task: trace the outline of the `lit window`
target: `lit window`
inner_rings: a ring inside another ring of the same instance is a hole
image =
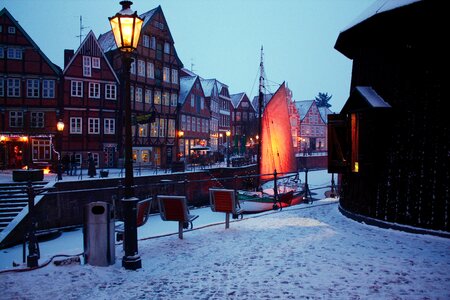
[[[170,69],[167,67],[163,67],[163,81],[166,82],[170,82]]]
[[[154,94],[154,104],[161,104],[161,92],[159,91],[155,91]]]

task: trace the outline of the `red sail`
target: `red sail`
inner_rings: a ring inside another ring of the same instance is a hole
[[[296,165],[293,147],[292,136],[290,122],[285,84],[283,83],[269,101],[264,110],[262,120],[261,153],[260,174],[266,174],[261,176],[261,180],[268,180],[273,179],[273,175],[266,175],[273,174],[275,170],[279,173],[283,173],[296,172]]]

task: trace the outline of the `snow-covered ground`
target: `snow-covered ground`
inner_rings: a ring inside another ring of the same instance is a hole
[[[108,267],[91,266],[86,264],[73,264],[57,266],[52,263],[33,271],[0,273],[0,299],[450,299],[450,240],[435,236],[414,234],[369,226],[348,219],[339,213],[337,200],[323,199],[312,204],[302,204],[279,211],[245,216],[243,220],[231,222],[230,229],[225,230],[224,214],[211,212],[208,207],[191,211],[201,216],[194,222],[194,230],[185,232],[183,241],[176,234],[157,237],[164,234],[177,232],[176,222],[162,222],[159,216],[152,216],[146,225],[139,228],[139,251],[142,261],[142,268],[136,271],[128,271],[121,267],[122,245],[116,246],[116,263]],[[40,243],[41,254],[40,265],[56,254],[77,254],[83,251],[81,230],[64,233],[59,239]],[[17,246],[0,251],[0,269],[12,268],[12,261],[22,262],[21,246]],[[308,173],[312,188],[330,180],[331,176],[324,171]],[[321,190],[315,197],[324,198]]]

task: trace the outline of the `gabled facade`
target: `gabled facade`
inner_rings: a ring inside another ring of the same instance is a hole
[[[117,126],[120,122],[119,107],[119,80],[92,31],[91,30],[75,53],[71,50],[65,50],[65,65],[63,73],[64,83],[63,89],[64,93],[61,113],[65,126],[62,138],[62,151],[68,154],[75,153],[78,163],[86,163],[88,156],[91,152],[98,167],[112,167],[116,165],[119,156],[118,149],[118,142],[120,130]]]
[[[295,103],[292,98],[292,92],[290,89],[286,88],[287,95],[288,109],[290,121],[291,128],[294,153],[299,153],[300,151],[301,142],[300,131],[301,126],[300,117],[296,106]]]
[[[132,102],[132,116],[137,117],[152,114],[155,118],[150,118],[151,122],[144,124],[137,124],[133,128],[133,156],[136,162],[164,167],[169,167],[176,158],[176,133],[178,129],[177,121],[179,113],[178,107],[179,85],[179,74],[182,64],[177,54],[172,36],[160,5],[158,7],[139,16],[144,20],[138,47],[132,54],[131,77],[131,95],[126,97],[122,94],[121,99]],[[123,74],[122,67],[122,56],[116,46],[112,32],[110,31],[99,37],[99,41],[119,77]],[[124,139],[121,138],[118,152],[122,153]],[[123,129],[123,124],[119,123],[117,127]]]
[[[247,153],[247,145],[249,146],[255,143],[256,136],[258,133],[258,129],[256,119],[256,112],[247,95],[243,92],[244,93],[233,94],[231,95],[232,109],[232,127],[231,131],[233,134],[233,152],[240,155],[243,155]]]
[[[219,151],[219,124],[220,116],[219,103],[220,103],[218,87],[216,79],[201,79],[202,86],[205,96],[205,100],[210,110],[210,119],[209,123],[210,137],[210,144],[211,150],[215,152]]]
[[[219,124],[218,129],[219,135],[219,139],[218,141],[219,145],[226,145],[226,132],[231,130],[231,111],[232,107],[231,100],[228,88],[228,86],[216,80],[218,90],[219,100]],[[231,137],[233,136],[233,132],[231,132]]]
[[[184,133],[183,137],[179,139],[179,157],[191,160],[195,157],[196,154],[194,150],[196,146],[207,147],[209,143],[210,132],[209,127],[209,123],[211,115],[209,108],[205,100],[205,96],[199,76],[185,76],[180,78],[180,93],[179,97],[180,111],[180,120],[179,120],[181,129]]]
[[[0,146],[0,168],[22,168],[26,166],[33,168],[56,163],[58,158],[57,146],[55,139],[57,133],[56,124],[61,117],[60,88],[60,82],[61,70],[49,60],[27,33],[4,7],[0,12]]]
[[[295,104],[300,117],[300,148],[299,152],[307,153],[311,154],[314,152],[323,152],[327,151],[326,133],[327,129],[326,122],[324,122],[322,118],[319,110],[316,104],[315,100],[306,100],[304,101],[296,101]]]

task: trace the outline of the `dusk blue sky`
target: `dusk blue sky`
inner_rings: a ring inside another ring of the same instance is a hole
[[[131,7],[140,14],[161,5],[173,37],[178,54],[185,67],[205,78],[216,78],[229,86],[230,93],[246,92],[249,97],[257,96],[260,47],[264,46],[264,59],[268,90],[274,92],[279,84],[286,80],[295,100],[304,100],[313,99],[320,91],[333,95],[330,102],[332,111],[339,112],[349,95],[352,62],[333,48],[340,31],[350,25],[367,8],[376,0],[166,0],[160,1],[136,0]],[[110,29],[108,18],[120,10],[119,1],[105,0],[0,0],[0,8],[6,7],[46,55],[56,64],[63,68],[63,49],[76,49],[79,45],[79,16],[83,17],[84,35],[92,30],[97,37]]]

